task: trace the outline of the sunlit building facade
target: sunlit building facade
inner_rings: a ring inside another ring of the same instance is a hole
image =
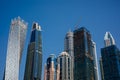
[[[27,55],[26,64],[25,69],[24,80],[41,80],[42,68],[42,44],[41,33],[41,29],[40,25],[37,24],[39,23],[33,23],[33,25],[31,35],[30,42],[28,46]]]
[[[72,72],[73,72],[71,68],[72,67],[71,64],[71,57],[67,52],[63,52],[58,56],[57,60],[60,65],[60,79],[58,80],[73,80]]]
[[[70,80],[73,80],[74,78],[74,72],[73,74],[74,70],[73,72],[74,68],[74,49],[73,45],[74,47],[73,40],[73,33],[74,32],[71,31],[67,32],[67,33],[65,37],[64,47],[64,51],[68,53],[71,58],[71,62],[70,60],[71,64],[70,66],[71,66],[70,70],[71,69],[70,71],[72,72],[70,74],[71,78]]]
[[[26,36],[27,27],[27,23],[23,21],[20,17],[18,17],[14,19],[11,21],[11,24],[9,34],[8,44],[7,51],[6,63],[5,72],[5,80],[18,80],[19,76],[19,71],[20,63],[21,59],[24,46],[24,44]]]
[[[51,54],[47,59],[44,70],[44,80],[59,80],[60,70],[60,66],[57,62],[57,59],[55,55],[53,54]]]
[[[110,32],[106,32],[104,38],[104,43],[105,47],[112,46],[110,45],[115,45],[115,41],[111,33]]]
[[[100,66],[100,70],[101,76],[101,80],[104,80],[104,74],[103,67],[102,60],[101,56],[99,62]]]
[[[96,48],[96,44],[92,39],[91,44],[91,53],[93,53],[93,57],[94,61],[93,59],[94,66],[94,70],[95,80],[99,80],[98,65],[97,56]]]

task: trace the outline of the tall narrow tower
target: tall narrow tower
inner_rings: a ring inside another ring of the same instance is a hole
[[[7,50],[6,64],[5,71],[5,80],[18,80],[19,76],[19,70],[21,58],[24,46],[25,39],[26,37],[27,23],[26,23],[19,17],[17,18],[16,18],[11,21],[11,25],[9,33],[8,45]]]
[[[74,32],[74,80],[95,80],[94,69],[94,64],[93,60],[94,62],[93,54],[91,50],[91,35],[89,31],[84,27],[83,27],[76,29]]]
[[[92,39],[91,44],[91,50],[92,52],[90,53],[93,53],[93,58],[94,60],[93,59],[94,67],[95,79],[95,80],[99,80],[98,65],[97,57],[96,48],[96,44]]]
[[[73,40],[73,33],[74,32],[71,31],[67,32],[67,33],[65,37],[64,50],[65,51],[68,53],[71,58],[71,62],[70,60],[71,64],[70,67],[71,65],[71,71],[70,69],[71,73],[71,80],[75,79],[74,78],[74,72],[73,74],[74,70],[73,72],[74,64],[74,49],[73,45],[74,47]]]
[[[68,52],[69,55],[73,57],[72,58],[74,57],[74,53],[73,40],[73,33],[74,32],[71,31],[67,32],[67,33],[65,37],[64,49],[67,53]]]
[[[73,80],[72,76],[72,72],[73,72],[71,68],[71,57],[67,52],[63,52],[58,56],[58,60],[57,58],[59,65],[60,63],[60,80]]]
[[[41,27],[37,24],[39,23],[34,23],[32,29],[31,35],[30,42],[28,46],[27,55],[26,63],[25,70],[24,80],[41,80],[42,65],[42,48],[41,33]]]

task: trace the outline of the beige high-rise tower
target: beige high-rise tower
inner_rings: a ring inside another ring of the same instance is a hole
[[[72,73],[73,72],[71,68],[72,68],[71,64],[73,64],[71,62],[72,60],[70,55],[66,52],[62,52],[58,57],[57,60],[60,65],[60,80],[73,80]]]

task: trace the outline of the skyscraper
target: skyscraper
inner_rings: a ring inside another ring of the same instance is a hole
[[[24,80],[41,80],[42,65],[42,48],[41,33],[41,27],[37,24],[39,23],[33,23],[33,25],[31,35],[30,42],[28,46],[27,55],[26,64],[25,69]]]
[[[94,65],[94,70],[95,76],[95,80],[99,80],[98,65],[97,58],[96,47],[96,43],[93,41],[91,41],[92,46],[91,44],[92,48],[91,46],[91,53],[93,53],[93,58],[94,60],[93,59]]]
[[[59,65],[60,63],[60,80],[73,80],[72,73],[73,72],[71,68],[71,57],[67,52],[63,52],[58,56],[58,60],[57,58]]]
[[[83,27],[76,29],[74,32],[74,80],[95,80],[94,69],[94,64],[93,60],[94,62],[93,54],[91,50],[91,35],[89,31],[84,27]]]
[[[71,58],[71,66],[70,64],[71,68],[70,72],[71,70],[71,79],[73,80],[74,78],[73,79],[74,75],[73,76],[74,72],[73,74],[74,62],[74,53],[73,40],[73,33],[74,32],[71,31],[67,32],[67,33],[65,37],[64,50],[65,51],[68,53]]]
[[[44,76],[44,80],[59,80],[60,68],[59,64],[57,63],[57,59],[54,54],[51,54],[48,58],[46,64],[45,65]]]
[[[8,45],[7,50],[6,64],[5,71],[5,80],[18,80],[19,76],[19,70],[21,58],[24,46],[25,39],[26,37],[27,23],[26,23],[19,17],[17,18],[16,18],[11,21],[11,25],[9,33]]]
[[[68,52],[69,55],[73,57],[71,58],[74,58],[74,53],[73,40],[73,33],[74,32],[71,31],[67,32],[67,33],[65,37],[64,49],[67,53]]]
[[[105,47],[103,48],[101,48],[102,63],[102,64],[101,68],[102,66],[101,70],[103,67],[103,69],[104,75],[103,73],[104,77],[103,76],[104,80],[120,80],[120,52],[118,48],[116,47],[115,42],[111,34],[109,33],[111,32],[106,32],[104,39],[105,43]]]

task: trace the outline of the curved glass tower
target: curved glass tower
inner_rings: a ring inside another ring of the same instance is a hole
[[[9,35],[8,43],[7,54],[6,60],[5,75],[5,80],[18,80],[19,76],[19,70],[20,64],[22,53],[24,46],[25,39],[26,37],[27,23],[26,23],[19,17],[17,18],[16,18],[11,21],[11,25]]]
[[[42,48],[41,33],[41,27],[37,24],[39,23],[34,23],[32,29],[31,35],[30,42],[28,46],[27,56],[25,70],[24,80],[41,80],[42,65]]]

